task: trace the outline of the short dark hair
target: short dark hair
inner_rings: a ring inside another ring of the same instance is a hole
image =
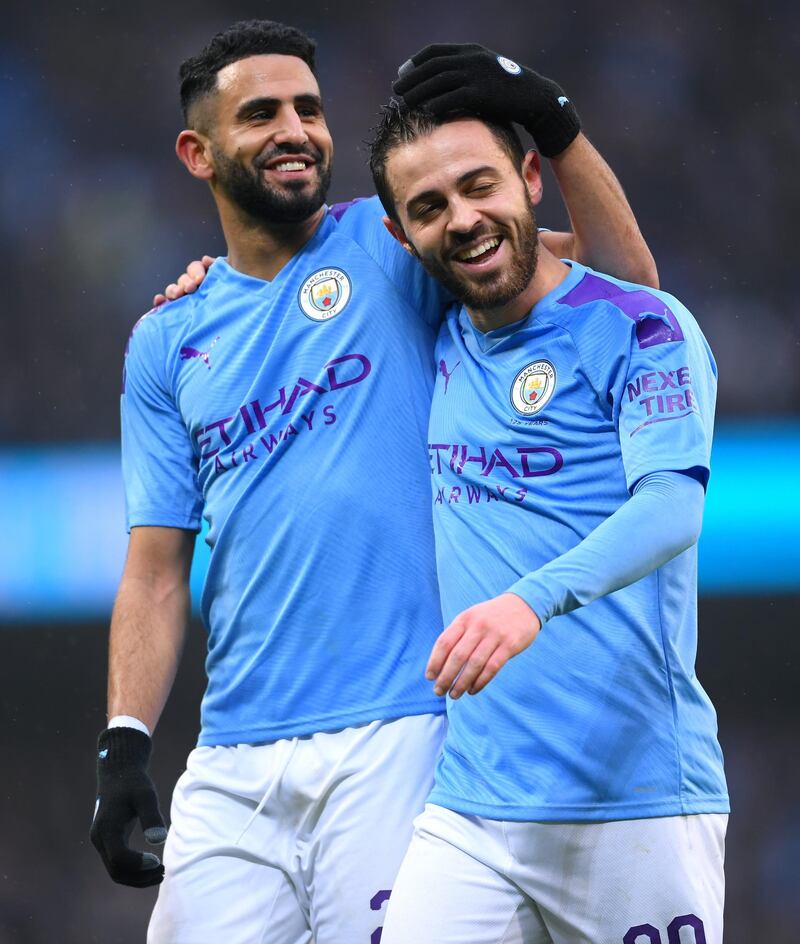
[[[396,148],[428,134],[446,123],[465,117],[473,117],[485,124],[516,167],[521,168],[525,153],[518,134],[510,124],[501,124],[478,115],[457,114],[437,116],[424,109],[410,109],[401,101],[394,99],[382,107],[378,123],[373,129],[373,137],[369,143],[370,157],[369,162],[376,191],[387,214],[395,222],[399,223],[394,198],[386,176],[386,164],[389,153]]]
[[[274,54],[295,56],[303,60],[314,73],[316,42],[298,29],[275,21],[252,19],[237,22],[215,35],[199,54],[184,61],[179,69],[181,103],[184,119],[188,126],[190,109],[197,100],[215,90],[217,73],[229,64],[250,56]]]

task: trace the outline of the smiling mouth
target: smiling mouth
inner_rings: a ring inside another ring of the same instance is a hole
[[[292,155],[274,159],[268,163],[262,166],[262,170],[288,176],[299,176],[303,174],[314,167],[316,162],[312,158],[301,155]]]
[[[292,161],[288,162],[283,162],[276,165],[272,168],[269,168],[282,172],[293,172],[304,171],[311,165],[301,161]]]
[[[457,262],[466,265],[478,265],[486,262],[495,256],[503,241],[502,237],[496,236],[483,238],[473,245],[459,250],[452,255],[452,259]]]

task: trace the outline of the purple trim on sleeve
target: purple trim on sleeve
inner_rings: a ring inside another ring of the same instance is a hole
[[[587,273],[578,285],[560,299],[561,303],[575,308],[595,300],[607,300],[633,321],[636,325],[636,335],[640,348],[646,348],[664,343],[684,340],[684,335],[677,319],[669,307],[656,295],[644,289],[626,290],[611,282],[594,275]]]
[[[331,205],[329,211],[336,221],[339,222],[348,209],[367,198],[359,197],[350,201]]]
[[[147,317],[160,310],[166,304],[166,302],[151,309],[140,317],[133,326],[128,337],[124,351],[123,358],[123,364],[121,390],[121,394],[124,395],[126,391],[127,372],[125,362],[129,353],[131,342],[135,333],[142,323]]]
[[[694,414],[699,415],[699,411],[691,408],[690,410],[682,414],[664,417],[660,417],[648,420],[643,422],[630,433],[630,437],[632,437],[639,431],[644,428],[657,423],[684,418]]]
[[[140,317],[133,326],[129,334],[124,353],[124,357],[129,353],[130,345],[132,339],[135,333],[145,319],[151,315],[159,311],[166,304],[166,302],[151,309]]]

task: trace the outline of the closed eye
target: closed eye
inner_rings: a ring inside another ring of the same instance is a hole
[[[411,218],[424,220],[432,218],[441,208],[442,205],[438,203],[417,203],[410,208],[409,215]]]

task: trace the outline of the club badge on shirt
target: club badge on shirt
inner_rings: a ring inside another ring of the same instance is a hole
[[[540,360],[529,364],[519,371],[513,381],[510,392],[511,403],[516,412],[526,417],[539,413],[551,399],[555,391],[556,383],[556,373],[554,365],[549,360]]]
[[[304,281],[298,294],[298,302],[304,314],[310,319],[317,322],[328,321],[343,311],[349,301],[351,293],[351,283],[349,277],[343,270],[336,268],[325,268],[315,272]]]

